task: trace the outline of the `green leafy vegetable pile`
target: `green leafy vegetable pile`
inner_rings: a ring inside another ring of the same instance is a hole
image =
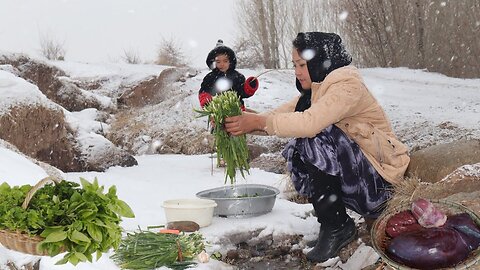
[[[246,135],[234,136],[230,136],[224,129],[224,119],[227,117],[236,116],[241,114],[240,103],[238,95],[232,91],[228,91],[216,96],[201,110],[196,110],[201,116],[209,116],[214,121],[214,130],[215,144],[217,152],[217,163],[218,165],[223,158],[226,164],[226,169],[225,184],[227,181],[227,176],[230,180],[231,184],[235,184],[236,170],[238,169],[243,177],[245,177],[244,171],[248,172],[249,168],[248,159],[248,151],[246,139]]]
[[[253,194],[249,194],[247,193],[235,196],[235,198],[251,198],[260,196],[260,194],[256,192],[256,193]]]
[[[46,251],[51,257],[65,251],[65,256],[56,264],[64,264],[69,262],[75,265],[81,262],[92,261],[92,254],[96,253],[97,261],[103,253],[112,248],[117,249],[120,243],[122,230],[119,225],[122,217],[133,218],[134,214],[128,205],[117,197],[115,186],[110,187],[108,192],[104,193],[104,187],[99,185],[97,179],[91,183],[80,177],[82,188],[77,183],[65,181],[55,184],[48,184],[37,190],[29,203],[27,210],[21,207],[28,192],[32,187],[28,185],[10,187],[7,183],[0,184],[0,229],[23,232],[32,235],[39,235],[45,238],[38,246],[39,251]]]
[[[184,234],[156,233],[149,231],[144,231],[140,230],[139,232],[129,233],[125,239],[121,243],[119,247],[111,258],[123,269],[155,269],[164,266],[174,269],[183,269],[191,267],[195,264],[192,260],[204,249],[203,237],[200,233]]]

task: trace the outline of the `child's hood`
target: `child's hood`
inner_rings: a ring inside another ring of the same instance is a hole
[[[212,70],[215,68],[214,63],[215,61],[215,57],[218,55],[225,54],[229,57],[230,65],[229,70],[235,70],[237,61],[235,53],[232,49],[224,45],[222,40],[220,39],[219,39],[216,44],[215,48],[210,51],[206,59],[206,63],[208,67]]]

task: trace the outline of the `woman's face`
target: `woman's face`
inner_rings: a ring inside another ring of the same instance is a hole
[[[218,68],[221,72],[225,72],[229,69],[230,65],[230,62],[228,57],[226,54],[222,54],[215,57],[215,62],[216,68]]]
[[[296,48],[293,48],[292,53],[292,60],[295,72],[295,76],[299,81],[301,85],[304,90],[311,89],[312,80],[311,79],[309,74],[307,65],[307,61],[301,58]]]

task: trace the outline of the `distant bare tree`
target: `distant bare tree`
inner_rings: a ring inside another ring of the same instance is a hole
[[[237,39],[232,47],[235,52],[237,60],[237,68],[247,68],[254,69],[263,65],[262,59],[257,56],[256,49],[253,44],[250,40],[242,39]]]
[[[177,67],[186,65],[187,60],[182,48],[174,38],[166,39],[162,38],[162,41],[159,48],[158,53],[157,59],[155,63],[160,65],[177,66]]]
[[[416,17],[416,21],[417,19],[416,25],[417,47],[418,63],[418,67],[424,67],[426,66],[425,61],[425,27],[426,29],[425,20],[425,9],[426,11],[425,5],[425,1],[417,0],[415,1]]]
[[[443,73],[451,76],[480,78],[480,0],[445,0],[443,1],[431,1],[426,12],[425,25],[426,23],[425,42],[426,46],[425,53],[425,67],[429,70]]]
[[[236,13],[239,30],[238,45],[248,40],[248,46],[244,46],[249,52],[243,55],[259,59],[265,68],[287,67],[290,63],[291,41],[298,32],[312,31],[333,32],[339,33],[353,56],[355,65],[366,66],[423,68],[451,76],[464,77],[480,77],[480,0],[406,0],[402,1],[392,0],[243,0],[236,3]],[[243,58],[239,60],[250,62]]]
[[[411,14],[415,9],[403,1],[383,0],[374,1],[366,0],[339,0],[336,4],[335,12],[347,12],[348,16],[344,21],[340,21],[340,32],[346,37],[350,44],[350,49],[354,52],[357,57],[357,63],[361,63],[367,66],[380,66],[389,67],[402,65],[402,62],[409,53],[415,54],[416,50],[410,50],[415,44],[415,24],[412,24],[411,19],[405,14]],[[329,17],[337,15],[329,13]]]
[[[141,59],[137,50],[131,49],[127,50],[124,50],[124,53],[122,57],[123,61],[124,61],[129,64],[139,64],[141,61]]]
[[[40,34],[40,54],[49,60],[64,60],[65,58],[66,51],[64,47],[64,42],[60,42],[48,34]]]
[[[351,48],[357,58],[357,62],[367,66],[374,66],[391,67],[404,66],[412,68],[424,68],[451,76],[464,77],[480,77],[480,44],[479,40],[480,32],[480,0],[407,0],[403,1],[387,0],[339,0],[330,7],[333,12],[327,13],[328,18],[334,17],[336,12],[343,11],[348,13],[348,18],[339,24],[341,32],[350,43]]]
[[[327,23],[321,19],[324,15],[324,6],[330,1],[312,0],[245,0],[237,2],[235,7],[240,35],[238,43],[249,40],[249,51],[248,56],[260,59],[265,68],[284,68],[288,66],[291,61],[291,55],[292,41],[296,36],[298,32],[305,31],[329,31],[332,27],[326,27]]]

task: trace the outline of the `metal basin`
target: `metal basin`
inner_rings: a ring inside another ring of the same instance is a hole
[[[275,203],[276,197],[279,193],[278,189],[270,186],[257,184],[244,184],[240,185],[226,186],[202,191],[197,193],[196,196],[203,199],[209,199],[214,200],[217,204],[214,210],[214,215],[222,217],[249,217],[262,215],[271,211]]]

